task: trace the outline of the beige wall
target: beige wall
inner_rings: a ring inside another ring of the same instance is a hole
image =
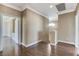
[[[76,9],[76,13],[79,9],[79,3],[77,3]]]
[[[40,31],[39,34],[39,40],[43,40],[41,41],[49,43],[50,42],[49,37],[49,31]]]
[[[58,16],[58,40],[72,43],[75,43],[75,12],[73,12],[64,14]]]
[[[10,8],[6,6],[4,6],[0,4],[0,13],[12,16],[20,16],[21,14],[21,12],[14,9]]]
[[[47,19],[42,16],[39,15],[32,11],[28,9],[27,9],[25,10],[24,10],[23,14],[22,25],[22,29],[23,27],[22,32],[22,43],[26,45],[37,42],[38,40],[39,42],[39,32],[43,31],[44,30],[48,31],[46,30],[47,28],[47,23],[48,23]]]

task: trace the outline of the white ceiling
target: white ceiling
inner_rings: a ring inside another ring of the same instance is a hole
[[[50,22],[51,21],[56,21],[58,17],[58,14],[61,14],[73,11],[75,10],[77,4],[75,3],[66,3],[66,10],[61,12],[58,12],[57,8],[56,7],[57,4],[60,4],[58,3],[51,3],[53,4],[47,3],[9,3],[5,4],[2,5],[6,5],[9,6],[13,8],[17,8],[16,9],[21,11],[28,7],[30,7],[30,8],[35,10],[42,14],[44,16],[48,18]],[[50,5],[53,5],[52,9],[51,7],[50,9]]]

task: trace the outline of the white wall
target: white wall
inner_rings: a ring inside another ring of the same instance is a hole
[[[4,36],[11,37],[13,28],[13,23],[11,17],[7,16],[4,16],[3,14],[2,25],[2,30],[3,28],[2,33],[3,38]]]
[[[1,38],[2,40],[2,17],[0,13],[0,52],[2,50],[1,45],[2,45],[1,40],[2,42]]]

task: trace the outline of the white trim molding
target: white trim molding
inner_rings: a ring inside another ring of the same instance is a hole
[[[40,40],[38,41],[36,41],[27,45],[23,43],[22,44],[23,46],[28,47],[29,47],[42,41]]]
[[[74,45],[76,44],[72,42],[70,42],[60,40],[57,41],[60,42],[61,42]]]
[[[11,8],[19,11],[22,11],[20,8],[13,6],[7,3],[2,3],[0,4]]]
[[[74,12],[76,10],[74,9],[69,9],[71,10],[66,10],[59,12],[58,11],[58,15],[64,14],[67,13]]]
[[[48,19],[48,17],[44,15],[40,12],[34,9],[35,8],[31,8],[31,7],[26,5],[21,8],[16,7],[11,5],[7,3],[2,3],[0,4],[14,9],[15,9],[19,11],[22,11],[27,8],[28,9],[42,16],[43,16]]]
[[[31,7],[30,7],[26,5],[27,6],[24,6],[23,10],[27,8],[28,9],[42,16],[43,16],[48,19],[48,17],[44,15],[40,12]]]
[[[56,43],[50,43],[50,45],[56,46],[57,44],[58,43],[54,44]]]
[[[7,6],[11,8],[15,9],[19,11],[22,11],[27,8],[28,9],[40,15],[45,17],[45,18],[49,19],[50,18],[44,15],[40,12],[31,7],[27,5],[25,5],[21,8],[19,8],[15,6],[13,6],[7,3],[1,3],[2,5]],[[72,9],[66,10],[59,12],[57,12],[58,15],[65,14],[65,13],[74,12],[76,8]]]
[[[79,45],[78,47],[79,43],[79,11],[78,9],[75,17],[75,45],[78,49],[79,50]],[[77,52],[79,53],[79,51]]]

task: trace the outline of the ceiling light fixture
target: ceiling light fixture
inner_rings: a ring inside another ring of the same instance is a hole
[[[55,24],[56,23],[50,23],[49,26],[53,26],[54,28]]]
[[[50,8],[54,7],[52,6],[54,5],[50,5]]]

